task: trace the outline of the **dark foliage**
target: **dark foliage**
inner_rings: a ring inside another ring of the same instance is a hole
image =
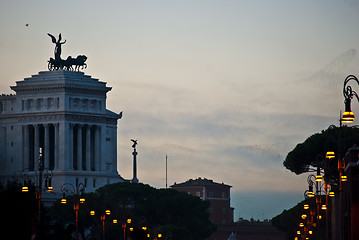
[[[98,239],[102,233],[102,223],[99,216],[107,209],[111,210],[111,215],[107,215],[105,221],[106,239],[123,239],[124,234],[122,226],[129,217],[132,221],[131,224],[126,224],[126,230],[128,234],[129,228],[140,229],[145,226],[151,235],[155,235],[161,233],[165,236],[171,236],[172,240],[181,239],[204,239],[210,236],[216,228],[210,221],[207,210],[209,203],[191,195],[171,189],[156,189],[148,185],[127,183],[117,183],[104,186],[93,193],[85,194],[86,202],[80,205],[79,218],[80,232],[83,233],[85,229],[91,229],[91,234],[88,239]],[[51,212],[52,218],[62,223],[74,222],[75,216],[73,208],[73,198],[69,198],[66,205],[60,204],[59,202],[52,207]],[[90,210],[95,210],[96,216],[90,216],[89,214]],[[113,224],[112,219],[117,219],[119,223]]]
[[[303,228],[299,227],[299,223],[303,223],[308,226],[307,220],[304,220],[301,218],[302,214],[306,214],[310,216],[309,210],[304,210],[303,207],[304,204],[309,204],[310,208],[316,209],[315,198],[309,198],[299,203],[295,206],[289,210],[285,210],[280,214],[275,217],[271,220],[273,226],[274,226],[281,231],[286,232],[286,239],[291,240],[295,238],[297,230],[303,230]],[[317,221],[317,214],[314,210],[313,222],[316,227],[312,226],[313,233],[311,239],[325,239],[325,229],[326,225],[325,212],[324,210],[320,210],[320,214],[322,217],[322,219]],[[325,202],[325,198],[323,197],[321,202]],[[319,221],[319,229],[318,226],[318,221]],[[329,224],[330,227],[330,221]]]
[[[6,187],[0,189],[0,211],[2,216],[0,225],[4,236],[9,235],[13,239],[30,239],[32,234],[39,230],[39,225],[40,225],[37,221],[37,201],[32,186],[29,192],[25,193],[21,192],[21,186],[15,182],[11,183],[8,183]]]
[[[306,139],[303,143],[299,143],[291,152],[289,152],[283,164],[286,168],[293,172],[297,174],[301,174],[309,171],[311,167],[317,167],[319,163],[323,169],[323,162],[318,162],[318,154],[325,158],[326,151],[334,151],[336,155],[344,156],[344,155],[349,148],[358,143],[359,129],[354,127],[342,126],[341,128],[337,127],[331,127],[319,133],[314,134]],[[337,168],[337,158],[330,160],[327,167],[328,171],[328,176],[334,180],[337,175],[338,177]],[[340,135],[341,133],[341,146],[339,144]]]

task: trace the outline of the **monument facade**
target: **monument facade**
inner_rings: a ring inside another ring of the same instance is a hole
[[[52,71],[42,71],[37,74],[16,83],[16,85],[10,87],[16,94],[4,95],[0,96],[0,178],[3,183],[24,173],[35,175],[40,167],[51,173],[53,190],[60,189],[63,184],[70,183],[75,186],[80,183],[85,185],[86,192],[94,190],[106,184],[124,181],[117,171],[117,122],[121,115],[108,110],[106,106],[106,93],[112,89],[106,83],[78,71],[65,70],[61,67]]]

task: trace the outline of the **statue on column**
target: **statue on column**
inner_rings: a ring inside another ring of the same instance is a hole
[[[131,141],[133,142],[132,149],[133,147],[135,151],[136,150],[137,142],[137,140],[131,139]]]
[[[137,144],[137,140],[131,139],[131,140],[133,143],[132,147],[133,149],[132,156],[133,154],[133,179],[130,181],[133,183],[138,183],[139,181],[137,177],[137,161],[136,157],[138,153],[137,154],[136,148]]]

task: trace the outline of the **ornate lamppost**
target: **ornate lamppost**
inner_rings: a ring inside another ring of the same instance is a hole
[[[51,192],[53,189],[52,185],[51,187],[52,175],[52,171],[44,168],[44,164],[43,153],[41,146],[39,149],[39,167],[37,172],[35,168],[32,171],[28,168],[22,170],[21,177],[24,181],[24,185],[22,187],[22,192],[28,192],[29,190],[29,185],[34,184],[35,184],[36,200],[37,198],[38,206],[38,214],[37,218],[38,222],[40,220],[41,208],[42,193],[45,191]]]
[[[74,196],[74,201],[75,219],[76,231],[75,236],[76,240],[78,240],[78,228],[79,218],[78,220],[79,208],[80,204],[84,203],[85,201],[84,194],[85,188],[84,184],[80,183],[78,184],[77,182],[76,186],[73,185],[69,183],[66,183],[61,186],[61,191],[63,194],[63,198],[61,199],[61,203],[64,204],[66,204],[67,203],[66,194],[70,194]]]
[[[109,215],[107,216],[111,215],[111,211],[107,209],[108,210],[105,210],[102,214],[101,212],[100,218],[101,216],[102,226],[103,240],[105,240],[105,225],[106,215]],[[91,216],[95,216],[96,214],[94,210],[91,210],[90,213]]]

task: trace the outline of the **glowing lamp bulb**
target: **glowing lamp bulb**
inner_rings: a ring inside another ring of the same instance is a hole
[[[113,219],[113,223],[116,224],[118,223],[117,219]]]
[[[66,204],[67,202],[66,198],[62,198],[61,201],[62,204]]]
[[[329,159],[335,158],[335,153],[332,151],[328,151],[326,154],[326,158]]]
[[[27,186],[23,186],[25,187],[22,187],[22,192],[28,192],[29,190]]]
[[[341,177],[341,181],[343,182],[347,181],[347,176],[343,175]]]
[[[322,205],[321,209],[323,210],[327,210],[327,206],[326,205]]]
[[[329,194],[330,197],[335,197],[335,193],[332,191],[330,191]]]
[[[323,179],[324,178],[320,175],[317,175],[315,178],[316,183],[317,182],[321,182]]]
[[[91,210],[93,211],[90,211],[90,215],[93,216],[95,215],[95,211]]]
[[[111,213],[111,211],[110,210],[106,210],[105,213],[106,215],[110,215]]]
[[[304,204],[303,208],[307,210],[308,208],[309,210],[309,205],[308,204]]]
[[[347,123],[353,123],[353,122],[355,118],[354,113],[351,111],[345,111],[343,114],[342,118],[342,122]]]

